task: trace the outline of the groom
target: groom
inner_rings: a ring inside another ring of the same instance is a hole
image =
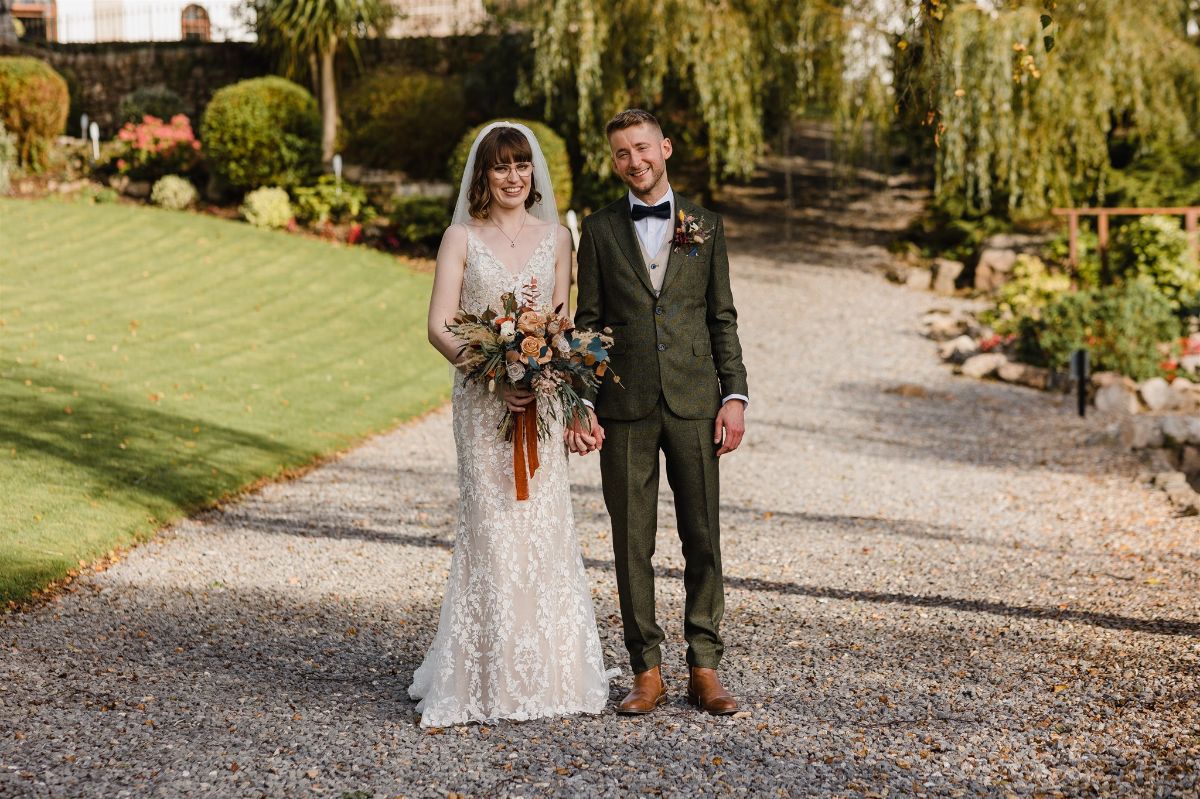
[[[748,391],[738,334],[721,218],[672,192],[665,167],[673,146],[652,114],[635,108],[620,113],[606,126],[614,167],[629,194],[585,219],[578,252],[578,306],[574,321],[582,329],[613,329],[612,366],[622,383],[605,382],[589,401],[594,403],[591,432],[577,427],[568,433],[568,443],[579,451],[600,444],[604,498],[611,520],[624,638],[634,674],[633,688],[617,708],[621,714],[647,714],[667,700],[660,669],[663,632],[656,621],[652,558],[655,548],[660,449],[665,455],[667,478],[673,491],[684,560],[686,660],[689,665],[688,701],[715,715],[733,714],[739,707],[717,676],[724,645],[718,631],[724,608],[719,538],[718,458],[736,449],[742,440]]]

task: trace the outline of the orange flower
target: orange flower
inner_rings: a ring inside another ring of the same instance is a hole
[[[517,323],[517,328],[523,333],[533,336],[540,336],[544,335],[544,322],[541,316],[537,313],[533,311],[527,311],[519,315]]]
[[[520,345],[521,353],[528,357],[539,358],[543,349],[546,345],[544,339],[536,336],[529,335],[524,338]]]

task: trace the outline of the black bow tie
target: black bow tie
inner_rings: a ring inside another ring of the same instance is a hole
[[[654,206],[648,206],[640,204],[632,204],[630,207],[631,218],[636,221],[649,217],[655,217],[663,219],[670,219],[671,215],[671,209],[669,200]]]

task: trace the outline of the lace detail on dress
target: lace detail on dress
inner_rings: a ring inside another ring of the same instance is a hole
[[[409,693],[418,703],[422,727],[506,719],[527,719],[580,712],[599,713],[606,706],[610,673],[605,672],[591,597],[573,521],[566,450],[562,443],[562,426],[547,415],[552,435],[539,446],[541,465],[530,484],[530,499],[517,502],[512,477],[512,448],[496,432],[504,408],[496,397],[456,373],[452,401],[460,496],[455,545],[437,633],[421,666],[415,671]],[[552,228],[519,274],[513,274],[470,231],[460,307],[474,313],[496,305],[502,293],[528,287],[534,279],[543,298],[552,297],[555,277],[554,246],[556,230]]]

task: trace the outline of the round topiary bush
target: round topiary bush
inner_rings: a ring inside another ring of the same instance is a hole
[[[244,218],[253,226],[265,228],[284,228],[294,219],[288,194],[284,189],[277,187],[263,187],[247,193],[240,210]]]
[[[158,180],[153,186],[151,193],[151,200],[153,204],[171,210],[185,210],[193,205],[198,198],[198,192],[191,182],[177,175],[166,175]]]
[[[43,61],[30,57],[0,57],[0,120],[10,132],[16,135],[19,163],[24,166],[39,169],[46,167],[48,154],[55,137],[63,133],[69,108],[69,97],[67,84],[63,77]]]
[[[417,179],[441,178],[442,167],[465,126],[463,120],[465,109],[463,83],[460,78],[444,77],[406,71],[393,67],[374,71],[362,79],[345,95],[341,107],[344,135],[344,151],[348,161],[372,167],[398,169]]]
[[[279,77],[266,77],[247,80],[222,88],[215,93],[204,113],[201,128],[203,150],[216,179],[234,190],[245,191],[268,185],[289,188],[307,182],[320,168],[320,118],[315,100],[306,90],[296,84]]]
[[[547,126],[541,122],[517,119],[493,121],[507,121],[523,124],[531,130],[537,139],[547,162],[558,210],[561,215],[569,208],[572,194],[572,176],[567,149],[564,140]],[[478,133],[491,122],[487,122],[472,129],[463,136],[455,150],[452,158],[449,177],[453,185],[457,187],[462,176],[471,147]]]
[[[120,101],[118,115],[122,123],[142,123],[146,115],[166,121],[178,115],[187,113],[183,99],[175,92],[164,86],[151,86],[137,89],[123,97]]]

